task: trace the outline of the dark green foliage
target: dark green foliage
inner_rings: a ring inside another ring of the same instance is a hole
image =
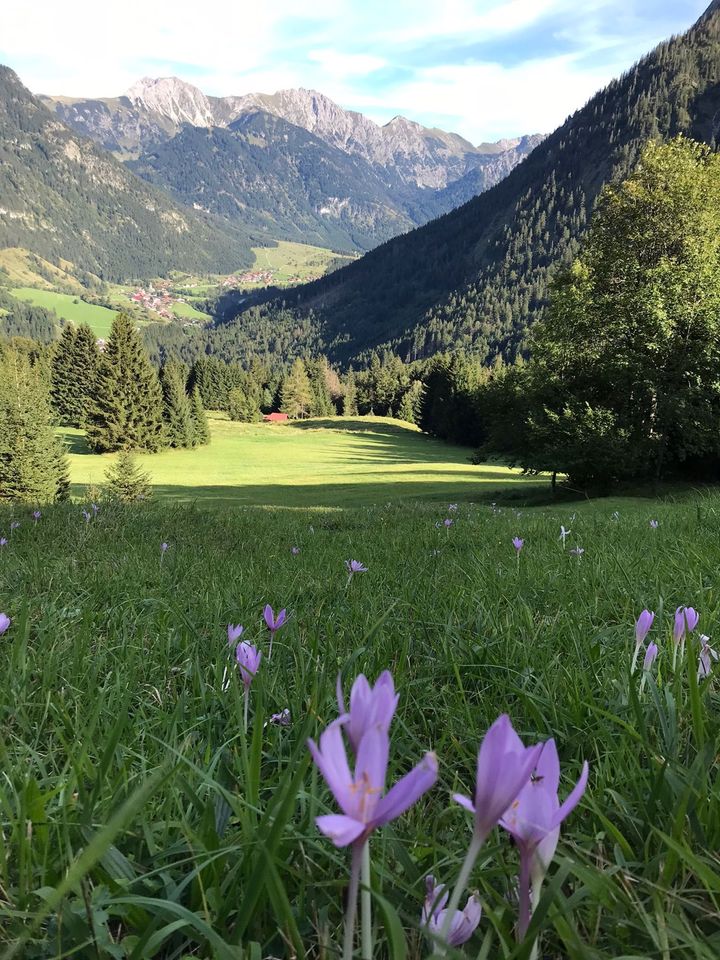
[[[660,476],[700,468],[704,476],[720,474],[720,237],[720,158],[706,147],[681,138],[661,147],[651,142],[629,180],[603,193],[581,259],[557,279],[547,319],[536,328],[532,360],[528,372],[532,400],[522,461],[526,466],[562,471],[578,484],[606,485],[617,480]]]
[[[104,491],[110,500],[125,503],[132,503],[147,500],[151,494],[149,473],[141,470],[133,453],[129,450],[121,450],[114,462],[107,470],[105,474],[106,485]]]
[[[251,394],[245,389],[239,386],[231,389],[228,394],[226,411],[231,420],[242,422],[256,422],[262,419],[259,406],[256,395]]]
[[[335,415],[336,411],[332,401],[328,384],[330,373],[326,357],[321,357],[315,360],[305,360],[305,366],[309,381],[311,394],[310,416],[323,417]]]
[[[77,329],[74,341],[74,364],[73,379],[76,401],[80,411],[77,426],[86,427],[88,420],[88,413],[94,396],[100,358],[96,336],[92,329],[87,324],[81,324]]]
[[[120,280],[166,274],[171,269],[230,271],[252,262],[251,241],[243,231],[225,221],[177,206],[169,197],[143,181],[93,143],[67,129],[23,86],[13,71],[0,66],[0,205],[15,215],[0,217],[0,245],[25,247],[50,260],[61,256],[104,279]]]
[[[478,408],[478,386],[487,378],[487,374],[478,363],[456,355],[451,356],[444,355],[435,358],[424,376],[424,387],[420,401],[417,422],[423,430],[442,439],[467,446],[477,446],[485,441],[485,424]]]
[[[80,413],[73,381],[74,367],[75,329],[72,324],[65,324],[60,337],[55,346],[52,362],[51,385],[51,401],[57,417],[61,424],[79,427]]]
[[[26,355],[6,348],[0,357],[0,500],[12,503],[43,504],[67,498],[69,489],[68,464],[63,446],[55,437],[53,419],[46,382],[31,365]]]
[[[559,264],[572,262],[603,184],[626,177],[649,138],[669,138],[681,132],[713,144],[720,101],[720,11],[716,8],[687,34],[664,43],[591,100],[536,149],[502,183],[449,214],[376,249],[354,263],[314,283],[284,293],[282,300],[241,313],[233,323],[209,333],[209,342],[229,360],[243,350],[326,352],[333,361],[365,360],[376,345],[388,345],[405,361],[449,350],[477,354],[483,363],[500,354],[509,363],[528,350],[528,328],[544,314],[551,270]],[[258,336],[253,326],[261,322],[263,333]]]
[[[313,397],[310,383],[304,362],[298,357],[294,362],[282,385],[282,395],[281,410],[293,419],[309,417],[313,401]]]
[[[132,319],[121,312],[115,319],[99,365],[95,393],[90,407],[87,431],[88,440],[92,448],[99,452],[142,449],[156,451],[166,444],[163,416],[163,398],[157,375],[150,363]]]
[[[198,387],[194,387],[191,392],[190,397],[190,409],[192,428],[192,441],[191,445],[194,447],[208,444],[210,440],[210,432],[206,413]]]
[[[186,391],[187,372],[183,365],[175,361],[170,361],[161,368],[160,375],[164,404],[163,413],[166,426],[165,436],[169,446],[178,448],[182,448],[194,445],[194,428],[192,414],[191,403]]]
[[[51,398],[53,407],[60,423],[78,428],[86,426],[89,408],[94,395],[99,357],[95,336],[91,329],[84,325],[77,329],[71,324],[66,324],[54,348],[51,371]]]

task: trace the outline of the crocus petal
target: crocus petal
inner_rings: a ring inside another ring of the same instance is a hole
[[[365,831],[365,824],[345,815],[335,814],[317,816],[315,823],[319,830],[331,840],[337,848],[345,847],[355,841]]]
[[[588,780],[589,772],[589,767],[587,761],[585,761],[578,781],[570,794],[559,808],[554,819],[553,827],[557,826],[562,823],[577,805],[585,792]]]
[[[554,857],[556,849],[558,844],[560,832],[559,826],[549,832],[540,842],[537,846],[534,857],[533,869],[544,877]]]
[[[389,822],[402,814],[411,806],[428,790],[434,785],[438,776],[438,762],[435,753],[427,753],[421,762],[392,787],[386,796],[379,802],[375,810],[374,825],[379,826]]]
[[[389,736],[387,731],[382,729],[378,724],[365,732],[359,745],[354,776],[354,796],[359,808],[352,813],[360,820],[367,823],[371,821],[384,790],[389,756]]]
[[[452,799],[460,805],[469,811],[474,814],[475,812],[475,807],[472,801],[467,797],[463,795],[457,794],[453,794]]]
[[[349,767],[344,743],[342,737],[342,718],[331,723],[321,736],[319,748],[312,740],[308,740],[308,747],[315,762],[326,781],[329,788],[342,810],[347,811],[352,809],[352,787],[354,782]]]
[[[455,912],[450,925],[447,942],[451,946],[459,946],[467,942],[471,937],[478,925],[482,915],[482,908],[479,898],[474,894],[468,900],[464,910]]]
[[[699,615],[692,607],[686,607],[684,612],[686,625],[689,632],[693,632],[697,626],[699,619]]]

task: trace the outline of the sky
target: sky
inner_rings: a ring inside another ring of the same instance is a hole
[[[665,38],[689,28],[711,0],[310,0],[107,0],[35,0],[31,3],[1,0],[0,62],[12,67],[34,93],[90,97],[121,95],[139,77],[177,76],[213,95],[235,95],[297,87],[317,89],[348,109],[359,110],[381,124],[399,114],[423,124],[457,132],[474,143],[538,132],[549,133],[597,91]]]

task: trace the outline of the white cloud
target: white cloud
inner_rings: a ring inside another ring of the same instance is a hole
[[[175,73],[211,94],[238,94],[297,86],[317,88],[346,107],[364,110],[382,122],[399,112],[419,121],[454,129],[474,141],[551,129],[670,30],[687,27],[709,0],[434,0],[315,0],[305,13],[295,0],[233,0],[104,0],[37,0],[32,4],[4,0],[0,41],[0,60],[9,63],[33,91],[78,96],[117,95],[143,75],[159,76]],[[460,60],[464,44],[511,43],[514,32],[535,29],[539,46],[519,66],[490,62],[452,62],[454,47]],[[565,34],[586,54],[594,53],[591,67],[571,55],[551,55],[552,41]],[[557,31],[546,52],[543,48],[542,23],[554,16]]]

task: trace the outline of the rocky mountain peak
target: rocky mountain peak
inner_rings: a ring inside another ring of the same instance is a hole
[[[125,94],[132,103],[160,115],[176,124],[189,123],[195,126],[208,126],[214,123],[213,111],[207,97],[196,87],[176,77],[156,78],[145,77],[133,84]]]

